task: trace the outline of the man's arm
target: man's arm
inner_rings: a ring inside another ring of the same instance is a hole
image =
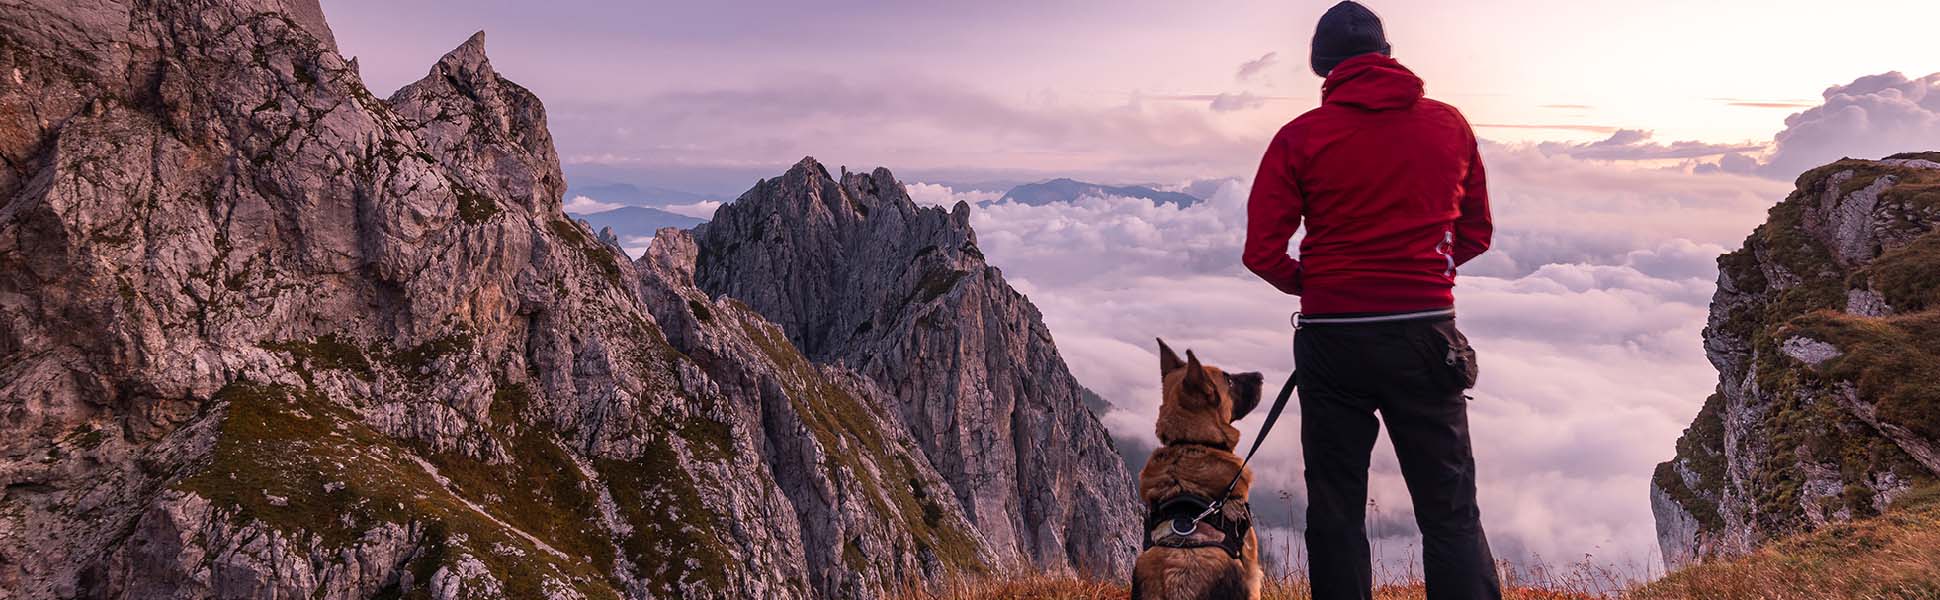
[[[1478,145],[1469,160],[1469,169],[1463,181],[1463,195],[1460,202],[1460,215],[1455,224],[1455,244],[1452,257],[1456,265],[1461,265],[1483,253],[1491,246],[1493,228],[1486,186],[1486,177]]]
[[[1303,199],[1292,177],[1292,170],[1280,138],[1276,136],[1267,149],[1253,184],[1247,207],[1247,232],[1242,261],[1249,270],[1287,294],[1297,295],[1301,293],[1301,264],[1288,255],[1288,243],[1301,224]]]

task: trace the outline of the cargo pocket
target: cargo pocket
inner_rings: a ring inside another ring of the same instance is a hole
[[[1432,359],[1431,369],[1437,376],[1437,382],[1449,389],[1469,389],[1475,386],[1479,373],[1476,354],[1469,342],[1456,326],[1454,319],[1433,323],[1429,337]]]

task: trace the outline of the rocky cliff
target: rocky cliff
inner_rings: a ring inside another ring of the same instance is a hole
[[[1129,476],[1105,429],[1084,405],[1084,390],[1069,373],[1034,305],[1007,284],[999,270],[986,264],[968,224],[969,206],[959,202],[951,211],[915,205],[889,170],[834,175],[809,158],[778,178],[762,181],[696,231],[698,285],[712,295],[738,298],[786,330],[790,340],[814,361],[847,365],[896,397],[898,413],[976,527],[1001,556],[1025,558],[1041,567],[1107,573],[1126,573],[1138,546],[1139,513]]]
[[[1801,175],[1795,192],[1771,210],[1768,222],[1757,229],[1739,250],[1721,257],[1717,290],[1704,336],[1707,355],[1720,372],[1720,384],[1677,444],[1677,457],[1658,466],[1650,492],[1665,563],[1673,569],[1712,557],[1742,554],[1774,538],[1881,513],[1909,492],[1934,485],[1940,470],[1940,270],[1940,153],[1901,154],[1884,160],[1843,160]]]
[[[940,431],[1012,429],[1016,422],[957,421],[935,431],[905,426],[909,402],[875,375],[807,356],[757,310],[694,285],[695,260],[706,252],[673,236],[637,264],[559,211],[564,185],[539,99],[494,71],[476,35],[388,100],[374,96],[335,47],[316,0],[15,1],[0,1],[0,496],[0,598],[748,598],[873,597],[902,582],[1006,564],[1016,547],[1009,537],[987,535],[960,497],[956,456],[932,457]],[[1114,524],[1133,508],[1071,494],[1061,506],[1021,497],[1019,513],[1070,523]],[[1033,358],[1056,356],[1037,321],[987,311],[970,327],[1034,332]],[[1048,480],[1112,475],[1107,447],[1067,474],[1033,473]],[[1129,554],[1074,526],[1071,548],[1103,548],[1101,564]],[[938,348],[928,360],[983,364],[987,356]],[[1055,387],[1008,396],[1023,405],[1064,399]],[[1129,486],[1120,466],[1115,479],[1046,489]]]

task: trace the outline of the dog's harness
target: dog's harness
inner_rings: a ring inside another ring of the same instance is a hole
[[[1184,494],[1164,499],[1149,506],[1144,530],[1142,550],[1156,546],[1176,548],[1218,547],[1235,559],[1240,557],[1247,534],[1251,527],[1251,514],[1246,502],[1232,500],[1232,495],[1251,458],[1258,450],[1288,403],[1297,384],[1297,371],[1290,375],[1277,396],[1251,448],[1237,471],[1217,500],[1194,494]]]

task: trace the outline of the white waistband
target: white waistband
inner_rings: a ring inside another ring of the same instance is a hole
[[[1338,324],[1371,323],[1416,320],[1444,317],[1453,317],[1456,309],[1450,308],[1389,314],[1346,317],[1338,317],[1307,315],[1295,313],[1295,324]]]

